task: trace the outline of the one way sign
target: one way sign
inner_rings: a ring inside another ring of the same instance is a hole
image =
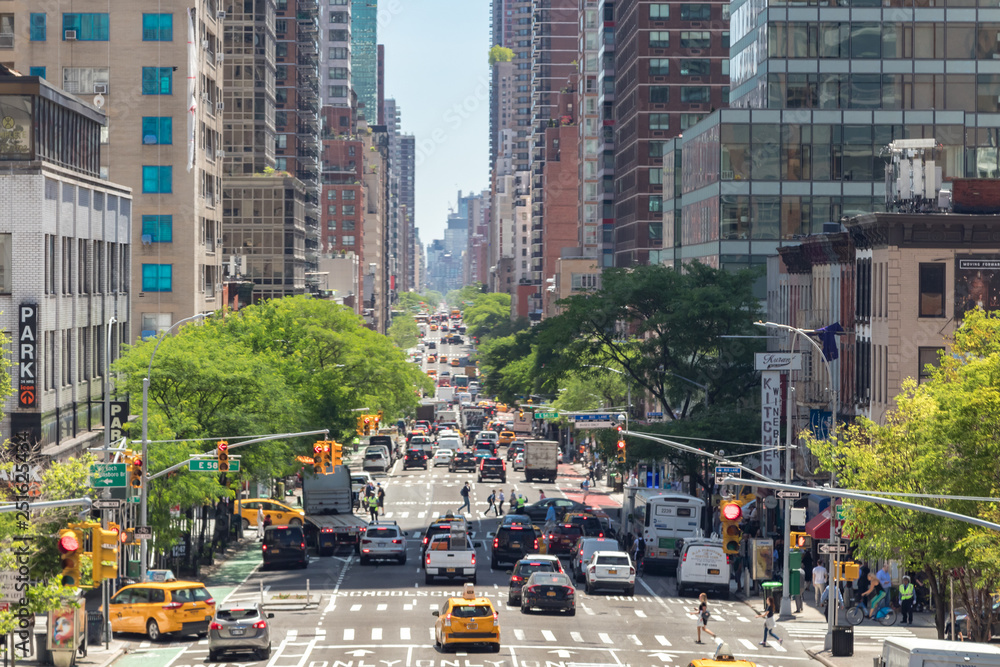
[[[818,548],[819,553],[827,555],[832,554],[847,554],[849,551],[847,544],[839,544],[821,543]]]

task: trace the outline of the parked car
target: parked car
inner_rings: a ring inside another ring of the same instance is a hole
[[[597,551],[592,556],[585,570],[586,591],[589,596],[597,590],[610,588],[622,590],[623,594],[630,596],[634,594],[635,582],[635,569],[628,554],[620,551]]]
[[[564,573],[559,557],[534,553],[518,560],[510,572],[510,579],[508,585],[508,605],[521,605],[522,588],[529,577],[535,572]]]
[[[572,616],[576,614],[575,599],[575,588],[567,575],[560,573],[534,572],[527,580],[522,590],[520,606],[522,614],[527,614],[534,609],[562,611]]]
[[[220,662],[220,657],[227,653],[251,652],[257,660],[269,660],[271,653],[271,643],[269,619],[274,618],[274,613],[265,613],[260,602],[250,601],[240,601],[222,604],[216,610],[215,617],[209,626],[208,643],[208,656],[210,662]]]

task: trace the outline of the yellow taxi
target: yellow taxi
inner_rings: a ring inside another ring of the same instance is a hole
[[[437,376],[437,370],[435,369],[428,369],[426,372],[428,376],[432,377],[433,378]]]
[[[439,362],[442,364],[446,364],[448,363],[448,359],[447,355],[441,355],[439,358]]]
[[[121,588],[110,600],[110,624],[113,632],[144,633],[153,641],[158,641],[167,634],[207,636],[210,624],[215,614],[215,600],[202,582],[170,580],[169,581],[132,584]]]
[[[757,667],[756,663],[745,660],[736,659],[726,642],[718,643],[713,658],[695,659],[689,663],[688,667]]]
[[[234,514],[238,513],[242,516],[243,530],[257,526],[258,509],[262,509],[265,517],[270,517],[270,524],[276,526],[283,525],[302,526],[305,515],[303,510],[294,508],[278,501],[267,499],[246,499],[234,504]]]
[[[450,361],[450,365],[454,367],[458,367],[461,365],[460,362],[459,358],[455,357],[453,357]]]
[[[516,439],[516,435],[513,431],[503,430],[499,433],[498,440],[498,445],[505,446],[503,445],[508,445]]]
[[[486,644],[495,653],[500,652],[500,626],[498,620],[498,612],[487,597],[477,597],[472,583],[466,583],[462,597],[448,598],[442,605],[440,610],[432,612],[437,619],[435,623],[435,644],[445,651],[449,648],[461,644]]]
[[[430,354],[427,358],[428,363],[435,363],[437,360],[437,355],[435,354]]]
[[[430,326],[430,330],[433,331],[437,331],[438,329],[438,325],[436,324],[431,324]]]

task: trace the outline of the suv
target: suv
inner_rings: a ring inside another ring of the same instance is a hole
[[[393,460],[394,455],[396,452],[395,442],[391,436],[382,435],[378,436],[371,436],[369,440],[369,447],[376,446],[384,446],[391,460]]]
[[[454,472],[461,470],[475,471],[477,466],[477,459],[471,452],[465,451],[457,451],[449,464],[449,471]]]
[[[604,538],[605,534],[605,530],[601,521],[596,517],[592,515],[584,513],[567,513],[562,521],[580,526],[583,532],[584,537]]]
[[[523,453],[525,448],[524,442],[519,440],[515,440],[510,443],[507,450],[507,461],[513,461],[518,453]]]
[[[557,554],[570,555],[577,541],[584,536],[583,530],[581,526],[573,523],[557,523],[548,535],[548,553]]]
[[[478,476],[478,482],[481,483],[486,479],[496,479],[503,483],[506,483],[506,462],[501,458],[494,456],[480,459],[480,464]]]
[[[584,571],[586,565],[589,561],[594,553],[598,551],[616,551],[620,548],[617,542],[612,538],[596,538],[587,537],[578,540],[570,557],[570,570],[575,581],[582,582],[585,577]]]
[[[365,454],[362,466],[364,471],[374,470],[381,472],[388,472],[390,465],[390,461],[386,453],[379,448],[370,451]]]
[[[596,588],[617,588],[622,590],[625,595],[630,596],[634,594],[635,582],[635,569],[628,554],[620,551],[597,551],[592,556],[585,569],[586,593],[591,596]]]
[[[292,564],[305,569],[308,564],[305,536],[302,526],[273,526],[265,528],[262,547],[262,570],[267,570],[271,565]]]
[[[405,564],[407,559],[406,548],[406,537],[395,521],[378,520],[370,522],[361,539],[360,548],[360,565],[367,565],[371,560],[384,559],[394,559],[400,564]]]
[[[180,635],[197,634],[202,636],[208,633],[216,605],[215,600],[202,582],[172,580],[165,582],[148,582],[123,586],[110,600],[110,619],[112,632],[145,632],[151,641],[160,641],[167,633]]]
[[[491,561],[491,569],[498,569],[501,563],[515,563],[526,555],[537,553],[539,546],[540,531],[530,524],[503,524],[497,530],[492,544]]]
[[[426,470],[428,469],[428,456],[420,449],[415,448],[407,450],[404,460],[403,467],[404,470],[414,467],[421,467]]]
[[[557,556],[533,554],[517,561],[513,568],[509,582],[508,599],[508,605],[520,605],[521,601],[522,588],[530,575],[536,572],[542,572],[563,573],[563,568]]]

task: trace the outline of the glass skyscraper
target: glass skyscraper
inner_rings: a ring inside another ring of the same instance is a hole
[[[378,6],[377,0],[352,0],[351,13],[351,82],[359,102],[364,104],[364,116],[370,125],[377,124],[378,118],[377,85],[378,81],[377,62],[377,28]]]

